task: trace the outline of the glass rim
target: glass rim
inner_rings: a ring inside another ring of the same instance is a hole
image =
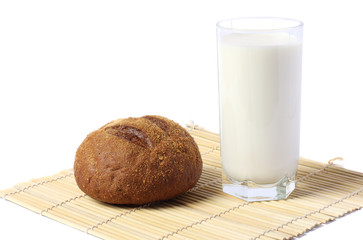
[[[217,28],[231,31],[231,30],[235,31],[246,32],[271,32],[288,30],[302,28],[304,24],[302,21],[295,19],[291,18],[277,17],[240,17],[238,18],[234,18],[226,19],[218,21],[216,25],[218,27]],[[260,28],[236,27],[231,26],[231,27],[226,26],[226,23],[239,22],[246,21],[244,22],[251,21],[252,20],[261,21],[266,20],[264,21],[268,20],[273,21],[273,20],[282,22],[286,23],[290,22],[291,24],[287,26],[281,27]]]

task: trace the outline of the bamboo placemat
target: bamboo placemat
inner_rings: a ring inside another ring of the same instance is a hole
[[[363,206],[363,173],[347,170],[331,162],[324,164],[302,158],[299,162],[297,187],[287,200],[250,203],[223,193],[221,189],[221,170],[219,146],[219,135],[202,129],[194,125],[186,127],[198,144],[203,158],[203,172],[198,184],[187,193],[172,200],[135,207],[110,205],[95,201],[79,190],[76,184],[72,170],[64,170],[52,176],[32,180],[28,182],[19,184],[10,189],[0,191],[0,197],[27,208],[37,213],[98,237],[106,239],[289,239],[299,235],[321,224],[325,223],[352,211],[359,209]]]

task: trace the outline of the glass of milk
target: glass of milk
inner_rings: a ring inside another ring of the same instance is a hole
[[[248,201],[259,201],[285,199],[295,189],[296,176],[299,154],[300,130],[301,79],[303,23],[297,20],[281,18],[240,18],[236,19],[224,20],[217,23],[219,95],[221,155],[223,170],[223,191]]]

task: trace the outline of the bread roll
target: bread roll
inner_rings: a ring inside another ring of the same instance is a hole
[[[128,204],[139,205],[169,199],[186,192],[196,184],[202,172],[202,159],[197,145],[189,133],[178,124],[164,117],[151,115],[138,118],[131,118],[115,120],[88,135],[77,149],[74,166],[74,173],[76,181],[80,189],[94,199],[104,202],[115,204]]]

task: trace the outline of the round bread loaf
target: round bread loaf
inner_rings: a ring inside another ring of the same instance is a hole
[[[116,204],[130,204],[139,205],[157,201],[169,199],[186,192],[196,184],[202,172],[202,159],[197,145],[189,133],[177,123],[164,117],[151,115],[138,118],[131,118],[115,120],[88,135],[77,149],[74,166],[74,173],[76,181],[80,189],[94,199],[104,202]]]

